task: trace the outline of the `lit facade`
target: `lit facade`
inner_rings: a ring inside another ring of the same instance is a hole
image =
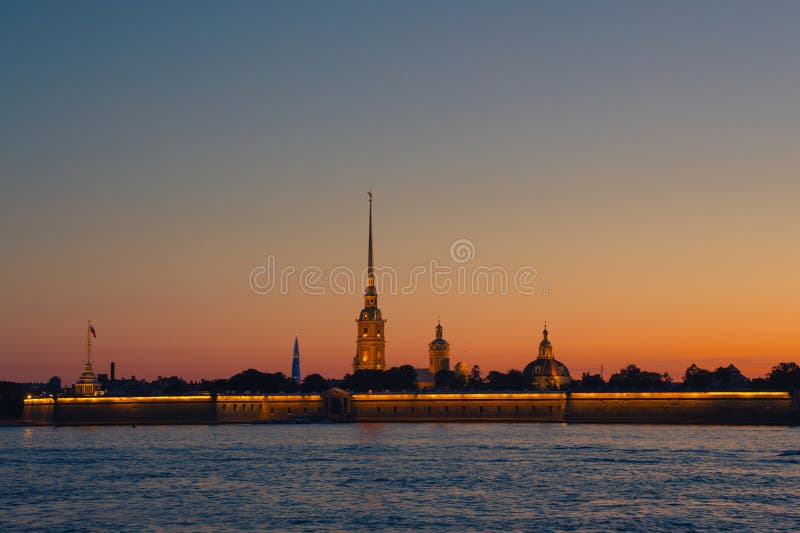
[[[75,394],[78,396],[96,396],[102,393],[102,388],[93,370],[91,362],[87,360],[82,373],[78,381],[74,385]]]

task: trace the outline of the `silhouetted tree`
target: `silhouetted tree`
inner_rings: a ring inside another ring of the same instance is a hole
[[[342,386],[347,390],[358,392],[363,392],[371,390],[381,391],[385,389],[383,376],[383,372],[378,370],[359,370],[352,374],[345,375],[342,381]]]
[[[454,379],[450,389],[454,390],[463,391],[468,389],[468,378],[460,373],[454,373]]]
[[[203,379],[200,384],[200,389],[202,390],[214,392],[221,392],[233,389],[232,388],[228,380],[224,379],[207,380]]]
[[[52,376],[45,387],[45,389],[47,392],[55,394],[61,392],[62,387],[61,384],[62,383],[60,377],[56,376]]]
[[[506,375],[506,384],[508,389],[513,390],[525,390],[530,388],[528,380],[520,370],[510,369]]]
[[[719,367],[713,372],[712,389],[719,390],[739,390],[748,388],[750,385],[750,380],[743,375],[732,363],[726,367]]]
[[[409,365],[404,365],[397,367],[393,367],[387,370],[384,374],[384,387],[389,390],[394,391],[400,391],[402,390],[413,391],[417,390],[417,373],[413,366]]]
[[[491,390],[506,390],[506,377],[504,373],[497,371],[490,371],[486,378],[486,383],[487,387]]]
[[[330,388],[327,380],[319,374],[315,373],[306,376],[300,386],[300,392],[306,393],[315,392],[321,392],[329,389]]]
[[[530,385],[522,372],[518,370],[513,369],[505,373],[497,371],[492,371],[488,374],[486,382],[489,388],[493,390],[525,390],[530,388]]]
[[[643,391],[654,390],[662,390],[666,389],[672,380],[668,373],[661,374],[654,372],[643,371],[636,366],[632,364],[620,370],[620,372],[612,375],[609,380],[609,386],[616,389],[623,390],[639,390]]]
[[[251,368],[231,377],[228,381],[232,390],[241,391],[264,392],[295,392],[299,389],[296,381],[285,376],[282,372],[272,373],[264,373]]]
[[[686,369],[683,382],[686,388],[695,389],[707,389],[711,387],[714,377],[712,372],[708,370],[700,368],[695,364],[692,364]]]
[[[437,389],[441,389],[452,390],[455,384],[456,376],[455,372],[447,370],[439,370],[435,375],[435,385]]]
[[[772,368],[772,370],[767,374],[766,385],[770,388],[782,390],[791,390],[800,388],[800,367],[794,362],[782,362]]]
[[[580,381],[575,380],[581,390],[590,390],[597,391],[602,390],[606,387],[606,383],[600,374],[595,374],[583,373]]]
[[[695,363],[686,369],[683,383],[685,388],[695,390],[740,390],[750,387],[750,381],[732,364],[725,367],[720,366],[716,370],[712,371],[700,368]]]
[[[468,378],[468,385],[469,389],[474,390],[483,390],[485,383],[481,373],[481,369],[478,365],[474,365],[472,368]]]

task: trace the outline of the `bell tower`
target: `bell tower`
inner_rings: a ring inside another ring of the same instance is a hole
[[[371,190],[368,194],[369,198],[369,225],[368,248],[368,273],[367,286],[364,297],[364,306],[356,320],[357,328],[356,353],[353,362],[353,368],[354,372],[361,370],[385,370],[385,323],[380,310],[377,306],[377,292],[375,284],[372,226],[372,204],[373,196]]]
[[[450,371],[450,345],[443,337],[443,328],[439,322],[436,327],[436,337],[429,345],[429,370],[433,375],[442,370]]]
[[[545,322],[543,333],[543,340],[540,342],[538,356],[539,359],[554,359],[553,351],[551,343],[548,338],[548,332],[547,327]]]

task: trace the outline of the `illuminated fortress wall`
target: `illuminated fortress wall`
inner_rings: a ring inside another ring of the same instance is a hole
[[[191,424],[246,423],[273,421],[289,421],[299,418],[319,418],[323,404],[321,395],[289,395],[273,396],[257,395],[215,396],[118,397],[43,398],[24,400],[23,421],[34,424],[78,425],[149,424]]]
[[[459,420],[482,421],[522,421],[559,422],[564,420],[564,414],[567,397],[565,393],[466,393],[462,394],[432,393],[421,393],[417,394],[353,394],[352,399],[351,419],[362,422],[391,421],[447,421]]]
[[[323,420],[359,422],[426,422],[465,421],[603,423],[800,424],[800,409],[797,396],[781,392],[661,393],[387,393],[353,394],[335,389],[324,394],[248,395],[125,397],[38,398],[25,400],[22,420],[30,424],[77,425],[135,424],[193,424],[282,422]]]
[[[681,393],[571,393],[567,404],[566,421],[573,422],[633,423],[687,423],[782,424],[791,421],[798,422],[798,404],[788,392],[685,392]]]
[[[25,400],[23,412],[23,420],[33,423],[64,425],[148,424],[189,424],[194,423],[203,424],[215,422],[214,404],[211,396],[115,397],[101,397],[58,398],[56,401],[51,398]]]
[[[216,399],[216,423],[236,423],[282,421],[289,421],[301,419],[320,419],[323,415],[323,396],[316,395],[219,395]]]

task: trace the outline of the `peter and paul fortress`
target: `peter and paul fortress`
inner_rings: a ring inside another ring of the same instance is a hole
[[[136,396],[109,396],[104,394],[91,363],[92,343],[95,333],[90,321],[87,334],[87,355],[83,373],[68,395],[55,395],[24,399],[23,422],[29,424],[79,425],[117,424],[248,423],[324,420],[348,422],[421,421],[497,421],[621,423],[665,423],[800,424],[800,397],[787,392],[742,391],[730,392],[584,392],[563,390],[572,381],[567,367],[556,359],[546,325],[538,349],[538,356],[526,366],[523,372],[532,391],[434,391],[436,372],[450,371],[451,345],[444,337],[442,324],[437,322],[434,339],[428,343],[427,366],[417,369],[418,391],[354,393],[335,387],[324,392],[299,394],[266,394],[206,392],[188,395]],[[385,320],[378,306],[373,249],[372,196],[370,192],[367,285],[364,295],[364,306],[356,319],[357,333],[353,370],[386,371]],[[299,340],[295,338],[292,362],[292,378],[301,380]],[[455,374],[468,378],[468,365],[459,361],[454,368]]]

